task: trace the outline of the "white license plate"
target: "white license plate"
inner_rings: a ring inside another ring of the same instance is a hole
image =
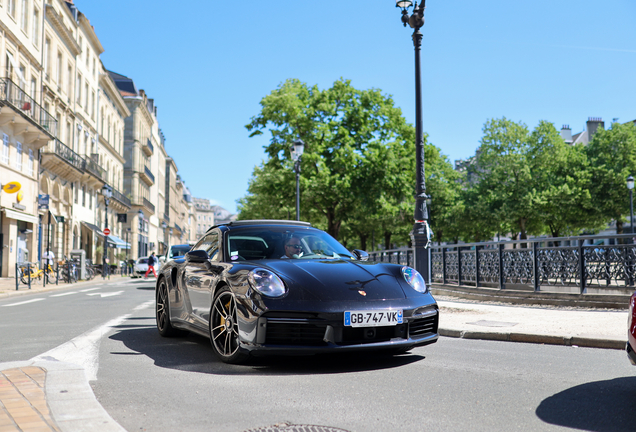
[[[387,326],[397,325],[403,323],[403,310],[375,310],[373,311],[346,311],[344,314],[344,325],[354,327],[364,327]]]

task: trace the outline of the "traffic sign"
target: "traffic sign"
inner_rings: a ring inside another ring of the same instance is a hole
[[[111,232],[109,228],[105,228],[103,232],[105,236],[106,236],[110,235],[110,231]]]

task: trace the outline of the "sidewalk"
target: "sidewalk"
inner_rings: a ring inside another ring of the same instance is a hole
[[[522,306],[493,303],[483,303],[439,296],[438,301],[440,308],[439,332],[441,336],[461,338],[562,345],[571,346],[617,349],[625,349],[628,312],[606,309],[589,309],[543,306]],[[97,402],[83,371],[79,366],[55,361],[26,361],[10,363],[0,363],[0,432],[87,432],[91,431],[120,432],[124,431]],[[0,279],[0,299],[30,291],[22,289],[17,292],[4,289],[4,281]],[[88,282],[81,282],[76,285],[104,283],[102,278]],[[34,286],[30,292],[45,291],[41,286]],[[111,276],[111,282],[122,280],[121,276]],[[56,289],[55,285],[45,287],[46,291]],[[70,285],[61,283],[57,289]]]
[[[36,283],[32,280],[31,289],[29,289],[28,285],[20,283],[18,285],[18,290],[16,290],[16,283],[15,278],[0,278],[0,299],[12,296],[17,296],[31,293],[48,292],[66,288],[76,287],[104,283],[121,281],[130,279],[130,277],[118,275],[111,275],[109,280],[108,276],[105,280],[100,276],[96,277],[90,281],[80,281],[76,283],[69,284],[60,280],[57,286],[55,283],[48,284],[44,287],[42,282]]]

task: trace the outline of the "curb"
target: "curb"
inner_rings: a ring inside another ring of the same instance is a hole
[[[108,279],[104,280],[98,280],[94,279],[90,281],[84,281],[71,284],[65,283],[57,285],[53,284],[47,284],[47,286],[43,288],[35,288],[29,289],[28,286],[24,285],[26,288],[18,290],[12,289],[13,290],[0,291],[0,299],[15,296],[19,296],[28,294],[43,293],[49,292],[61,289],[96,285],[100,283],[105,284],[117,283],[123,281],[129,281],[134,279],[121,277],[121,280]]]
[[[625,348],[626,340],[610,339],[590,338],[574,336],[563,336],[545,335],[505,332],[493,332],[471,331],[452,329],[443,329],[439,328],[438,332],[440,336],[456,338],[514,342],[541,344],[572,346],[594,348],[624,350]]]
[[[0,363],[0,370],[32,366],[43,368],[46,372],[45,384],[44,389],[51,416],[62,432],[126,432],[124,428],[115,421],[106,411],[97,400],[86,378],[83,367],[74,364],[55,361],[23,361],[19,362]]]

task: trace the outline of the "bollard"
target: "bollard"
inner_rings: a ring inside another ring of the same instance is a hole
[[[31,289],[31,276],[30,263],[27,263],[28,282],[28,288]]]
[[[17,262],[16,265],[16,269],[15,273],[16,281],[16,291],[20,290],[19,289],[19,267]]]
[[[56,285],[60,284],[59,283],[59,263],[56,263]]]
[[[42,274],[42,281],[43,287],[46,287],[46,283],[48,276],[47,270],[48,268],[48,264],[49,263],[45,264],[44,269],[45,269],[43,273]]]

